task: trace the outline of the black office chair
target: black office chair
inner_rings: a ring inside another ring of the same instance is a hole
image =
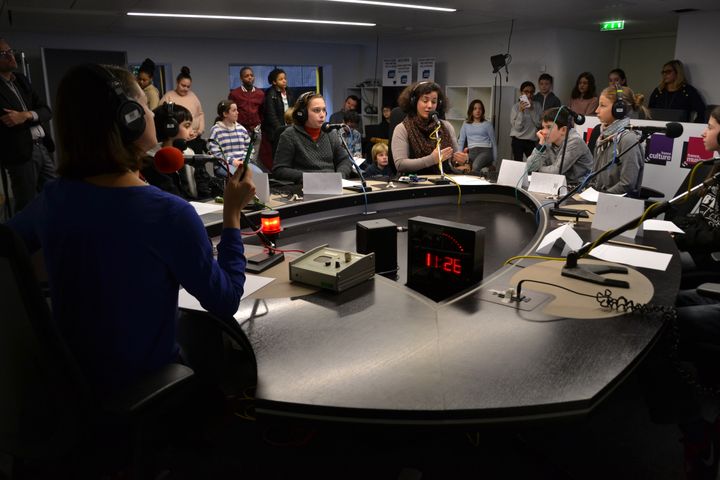
[[[41,471],[55,478],[80,478],[95,477],[108,466],[97,463],[109,460],[115,469],[132,465],[132,478],[144,478],[148,476],[147,434],[151,433],[155,415],[163,412],[167,401],[175,402],[191,388],[192,369],[178,364],[170,364],[120,393],[109,398],[98,399],[94,396],[56,328],[33,271],[29,255],[20,238],[8,226],[0,225],[0,311],[3,317],[0,326],[0,451],[13,459],[17,471]]]

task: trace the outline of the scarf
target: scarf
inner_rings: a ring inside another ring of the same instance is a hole
[[[430,138],[430,136],[437,125],[433,122],[429,122],[416,115],[406,117],[402,122],[406,129],[408,135],[408,139],[410,158],[417,158],[424,157],[431,154],[436,148],[436,140]],[[445,125],[441,121],[441,127],[439,131],[441,142],[441,149],[448,147],[452,147],[452,142],[448,131]],[[435,166],[436,171],[438,166]]]

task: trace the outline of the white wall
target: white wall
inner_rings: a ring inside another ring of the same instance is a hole
[[[331,98],[327,99],[330,112],[332,105],[340,106],[344,98],[345,86],[354,85],[361,79],[370,76],[373,66],[365,64],[364,47],[344,44],[316,44],[297,42],[290,43],[272,42],[236,42],[226,39],[169,38],[65,35],[25,34],[18,33],[7,36],[13,48],[27,50],[37,67],[40,47],[97,50],[112,50],[127,51],[129,63],[140,63],[146,57],[152,58],[155,62],[172,64],[173,75],[177,75],[182,65],[190,66],[193,79],[193,89],[201,100],[206,116],[207,130],[211,126],[217,103],[227,97],[229,89],[228,76],[229,63],[304,65],[323,65],[325,92],[331,92]],[[40,83],[39,70],[33,67],[35,85]]]
[[[682,61],[686,67],[689,82],[699,90],[707,104],[720,104],[720,90],[718,86],[720,82],[720,66],[718,50],[718,41],[717,30],[720,25],[720,12],[699,12],[681,15],[679,19],[675,52],[676,58]]]

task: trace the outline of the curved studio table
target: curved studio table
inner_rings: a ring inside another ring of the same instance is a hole
[[[540,314],[538,308],[529,313],[483,299],[489,289],[505,289],[518,267],[502,265],[512,255],[532,254],[541,238],[557,224],[543,208],[536,225],[535,213],[540,204],[530,193],[496,185],[463,186],[462,207],[458,207],[456,186],[435,186],[376,191],[368,194],[369,210],[375,214],[363,215],[364,202],[361,194],[290,204],[279,208],[285,229],[279,239],[279,248],[308,250],[326,242],[330,247],[354,251],[356,221],[384,218],[406,227],[408,218],[419,215],[485,226],[486,236],[483,283],[467,292],[438,304],[405,286],[407,233],[398,233],[399,278],[396,282],[379,275],[340,294],[322,291],[296,298],[245,299],[236,317],[253,345],[258,362],[257,413],[354,422],[410,424],[460,424],[518,422],[586,414],[632,371],[651,347],[663,327],[659,320],[627,315],[603,319],[558,319]],[[666,272],[638,269],[654,283],[653,303],[670,303],[678,291],[680,266],[676,254]],[[665,232],[646,232],[644,242],[656,246],[659,251],[676,252],[673,241]],[[588,225],[577,230],[589,239]],[[254,238],[246,237],[248,244],[256,243]]]

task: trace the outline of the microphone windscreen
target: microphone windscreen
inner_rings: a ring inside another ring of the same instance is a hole
[[[683,132],[683,128],[682,124],[676,122],[666,123],[666,131],[665,135],[670,138],[677,138],[681,136]]]
[[[332,130],[331,125],[330,123],[325,123],[321,126],[321,130],[326,133]]]
[[[583,125],[585,122],[585,116],[581,114],[578,114],[576,118],[574,119],[574,123],[577,125]]]
[[[174,147],[163,147],[154,155],[154,163],[156,170],[162,173],[174,173],[181,169],[185,163],[182,151]]]
[[[184,139],[177,138],[173,140],[172,145],[174,147],[178,149],[182,152],[184,152],[188,147],[187,148],[187,143]]]

